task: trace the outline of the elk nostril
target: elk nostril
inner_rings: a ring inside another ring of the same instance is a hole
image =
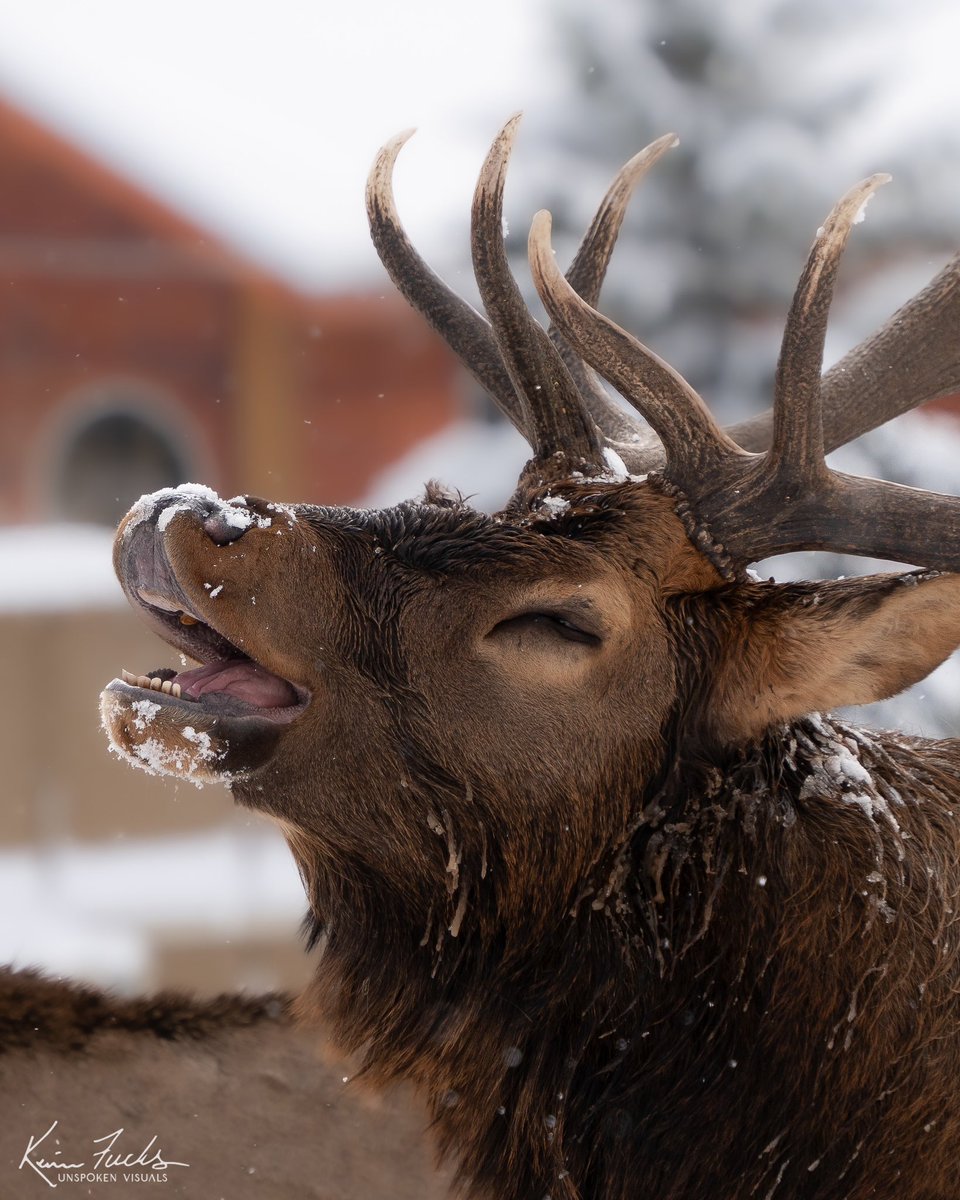
[[[237,521],[233,513],[234,519],[230,519],[231,514],[220,511],[215,511],[205,518],[202,523],[202,527],[210,539],[217,545],[226,545],[241,538],[249,525]]]

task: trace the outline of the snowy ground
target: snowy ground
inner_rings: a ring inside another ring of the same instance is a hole
[[[126,603],[112,567],[113,531],[102,527],[52,524],[0,528],[0,612],[39,612],[120,607]]]
[[[178,936],[224,943],[262,933],[293,937],[305,909],[302,886],[285,843],[268,826],[230,827],[200,835],[85,846],[70,843],[0,852],[0,962],[20,967],[40,966],[51,972],[132,991],[152,975],[151,944],[156,935],[168,941]]]
[[[188,837],[90,846],[58,844],[0,852],[0,962],[42,966],[51,971],[127,989],[137,988],[150,976],[152,941],[182,934],[224,942],[260,931],[292,938],[304,908],[301,885],[286,845],[267,824],[254,823]],[[0,612],[77,607],[107,608],[124,604],[110,564],[110,531],[75,527],[0,530]],[[454,427],[421,446],[381,478],[365,499],[372,507],[419,494],[426,479],[436,477],[472,496],[477,507],[495,510],[510,493],[527,452],[518,436],[498,425],[474,423]],[[909,416],[836,455],[836,464],[846,470],[880,475],[960,494],[960,428],[950,419]],[[956,656],[921,684],[892,701],[857,712],[858,719],[936,736],[960,732],[960,668]],[[817,555],[793,555],[759,567],[780,579],[869,572],[878,565]]]

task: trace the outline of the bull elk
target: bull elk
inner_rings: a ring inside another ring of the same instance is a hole
[[[486,319],[453,294],[421,260],[398,223],[390,182],[402,136],[380,151],[368,187],[374,244],[395,284],[432,323],[532,445],[533,455],[503,511],[490,517],[434,484],[421,500],[374,511],[229,500],[193,484],[143,497],[119,527],[114,562],[130,603],[163,639],[201,665],[114,680],[102,694],[103,719],[114,747],[135,765],[198,781],[227,780],[238,803],[271,815],[283,829],[302,876],[322,960],[299,1010],[323,1016],[375,1081],[409,1078],[430,1101],[441,1150],[455,1157],[465,1192],[505,1200],[758,1199],[955,1200],[960,1193],[960,745],[860,730],[822,712],[891,695],[930,672],[960,643],[960,576],[960,520],[960,500],[829,470],[824,453],[917,404],[960,387],[960,258],[832,370],[820,376],[825,327],[839,256],[865,202],[885,177],[875,175],[847,193],[818,230],[786,322],[772,412],[725,430],[677,372],[594,308],[632,187],[675,139],[657,140],[618,173],[564,279],[551,252],[549,214],[535,216],[529,246],[533,277],[553,324],[547,333],[530,314],[509,269],[502,235],[502,192],[516,119],[501,130],[482,169],[473,204],[471,252]],[[920,571],[828,582],[760,583],[746,571],[751,561],[799,548],[837,550],[921,565]],[[646,423],[613,404],[593,372],[609,381]]]

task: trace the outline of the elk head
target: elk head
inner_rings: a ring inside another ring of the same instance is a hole
[[[662,137],[626,164],[609,190],[566,278],[559,274],[550,246],[550,214],[537,214],[530,235],[530,264],[553,325],[549,336],[529,314],[508,269],[500,226],[505,171],[517,119],[495,141],[476,188],[473,219],[474,266],[491,324],[445,288],[415,254],[397,220],[389,178],[403,135],[379,153],[367,191],[374,241],[397,286],[430,319],[533,445],[534,454],[503,514],[488,518],[432,486],[422,501],[375,512],[274,504],[244,496],[225,503],[207,488],[190,485],[144,497],[120,524],[114,563],[128,597],[149,625],[202,667],[110,684],[103,701],[109,735],[134,763],[193,779],[227,778],[243,797],[323,836],[390,797],[375,818],[395,825],[406,787],[428,757],[472,784],[475,800],[505,785],[529,796],[588,796],[622,752],[653,764],[685,661],[700,654],[706,626],[724,625],[730,653],[712,656],[712,675],[697,702],[699,729],[723,744],[810,710],[891,695],[931,670],[955,645],[954,627],[929,602],[948,582],[914,591],[885,580],[799,588],[746,582],[744,567],[754,560],[797,548],[827,548],[951,570],[960,564],[957,500],[832,472],[822,460],[826,450],[957,384],[955,324],[960,306],[956,260],[879,333],[820,379],[824,332],[839,254],[881,174],[851,189],[818,231],[786,325],[773,412],[724,432],[678,373],[592,308],[633,186],[677,139]],[[616,387],[654,428],[630,419],[599,387],[590,365]]]
[[[201,666],[112,681],[102,696],[103,719],[113,745],[135,765],[199,781],[226,779],[238,800],[278,819],[295,851],[316,916],[345,956],[350,938],[374,938],[384,955],[367,954],[365,979],[383,972],[394,945],[440,984],[455,977],[459,956],[441,951],[476,932],[498,942],[503,960],[529,953],[531,932],[558,929],[577,899],[650,814],[648,798],[677,761],[718,761],[773,726],[810,711],[889,695],[928,673],[960,642],[956,579],[936,572],[960,568],[960,501],[839,473],[825,467],[824,452],[908,408],[959,386],[960,273],[957,259],[881,331],[820,378],[825,324],[839,256],[862,207],[883,176],[851,189],[819,229],[787,321],[772,413],[725,431],[679,374],[593,308],[635,182],[675,141],[662,137],[616,176],[565,280],[553,261],[548,213],[537,214],[529,239],[533,278],[554,324],[548,333],[532,318],[508,269],[500,221],[504,176],[516,120],[499,134],[482,169],[473,208],[472,259],[489,322],[451,293],[418,257],[399,225],[389,182],[402,137],[382,150],[370,175],[368,205],[376,248],[397,286],[427,316],[529,441],[534,453],[504,511],[488,517],[432,485],[422,500],[378,511],[272,504],[245,495],[227,502],[193,484],[142,498],[119,528],[114,563],[129,600],[158,634]],[[782,586],[748,578],[750,561],[797,548],[833,549],[921,564],[919,574]],[[605,377],[649,424],[634,419],[609,399],[593,372]]]

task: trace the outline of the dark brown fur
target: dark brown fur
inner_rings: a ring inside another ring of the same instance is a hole
[[[320,1034],[294,1026],[286,996],[224,997],[202,1002],[171,993],[144,1000],[125,1000],[85,987],[24,972],[1,971],[0,976],[0,1194],[20,1200],[48,1194],[51,1182],[63,1191],[95,1196],[134,1196],[152,1188],[183,1200],[228,1196],[233,1200],[359,1200],[388,1195],[399,1200],[438,1200],[446,1191],[444,1177],[432,1171],[423,1134],[428,1118],[405,1092],[378,1098],[353,1079],[354,1065],[329,1053]],[[118,1129],[111,1153],[135,1157],[147,1147],[139,1166],[109,1169],[97,1156]],[[83,1182],[59,1181],[57,1170],[36,1170],[31,1165],[53,1160],[82,1164]],[[152,1183],[126,1181],[130,1172],[155,1176]],[[187,1166],[155,1166],[155,1157]]]
[[[209,1038],[219,1032],[254,1026],[262,1022],[288,1023],[291,998],[280,993],[249,997],[229,993],[204,1001],[176,992],[160,993],[149,998],[120,999],[85,985],[51,980],[35,972],[4,969],[0,971],[0,1053],[43,1046],[65,1052],[80,1050],[101,1032],[114,1031],[149,1035],[159,1039],[188,1041]]]
[[[297,507],[287,520],[217,547],[202,532],[203,507],[176,515],[158,542],[193,611],[267,667],[311,689],[310,707],[247,772],[225,756],[237,801],[273,815],[284,828],[309,894],[313,938],[324,946],[316,979],[298,1004],[305,1019],[323,1017],[376,1081],[412,1079],[430,1101],[441,1146],[455,1156],[466,1191],[503,1200],[624,1200],[628,1198],[814,1200],[954,1200],[960,1192],[960,1018],[960,852],[954,806],[960,794],[959,746],[864,732],[805,714],[858,688],[886,694],[929,670],[959,639],[955,578],[922,575],[791,586],[723,581],[691,545],[667,498],[643,483],[555,489],[570,506],[542,508],[543,492],[523,488],[501,520],[444,500],[374,513]],[[166,705],[150,729],[172,739],[186,718],[230,749],[229,728],[194,705]],[[555,604],[600,634],[599,646],[569,645],[534,614]],[[120,530],[117,564],[130,587],[126,535]],[[113,737],[129,752],[133,732],[117,723]],[[201,585],[224,581],[216,601]]]
[[[473,894],[463,947],[412,916],[401,937],[353,906],[325,873],[311,839],[293,835],[290,842],[312,889],[317,935],[334,912],[318,982],[301,1004],[303,1012],[334,1013],[345,1045],[366,1047],[371,1069],[382,1079],[411,1074],[429,1088],[443,1144],[458,1152],[464,1177],[498,1197],[775,1197],[952,1197],[960,1191],[960,1109],[953,1084],[960,1065],[956,912],[960,893],[954,806],[960,784],[960,755],[954,742],[932,746],[894,735],[864,735],[835,722],[778,729],[746,747],[712,750],[703,741],[710,717],[689,700],[708,694],[710,669],[725,641],[722,598],[711,595],[712,617],[701,605],[692,640],[683,602],[675,607],[674,644],[687,676],[665,730],[663,753],[643,794],[632,791],[654,764],[632,761],[629,747],[600,784],[608,815],[577,850],[583,875],[552,862],[558,829],[543,830],[540,868],[515,884],[523,895],[507,923],[483,894],[481,852],[494,878],[510,869],[491,814],[516,812],[517,795],[479,796],[452,764],[431,762],[431,740],[406,716],[408,791],[447,813],[458,846],[474,846],[459,867]],[[863,791],[815,766],[831,734],[878,780],[877,805],[888,804],[907,840],[847,798]],[[406,875],[399,845],[390,917],[399,916]],[[592,798],[575,794],[546,801],[551,815]],[[448,918],[451,908],[438,879],[431,903]]]

